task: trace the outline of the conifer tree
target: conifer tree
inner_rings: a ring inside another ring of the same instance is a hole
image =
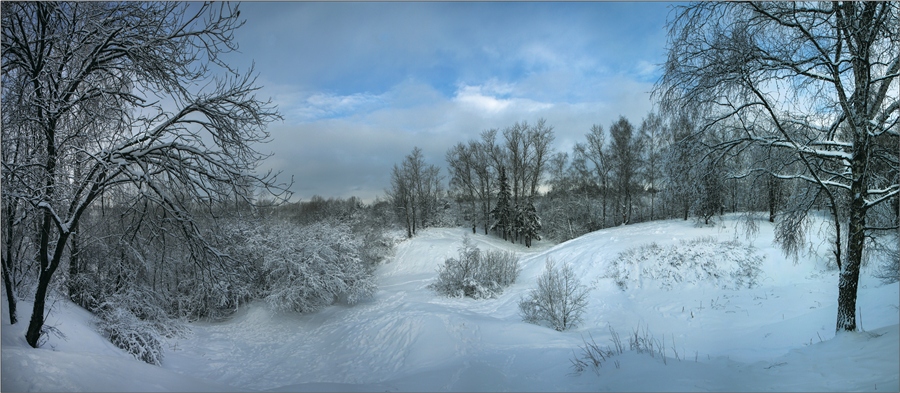
[[[542,240],[538,233],[541,229],[541,221],[538,215],[532,198],[529,198],[524,206],[522,210],[522,234],[526,247],[531,247],[531,240]]]
[[[510,205],[511,195],[507,177],[504,167],[499,167],[499,180],[500,188],[498,192],[498,199],[497,204],[490,214],[494,219],[494,223],[492,227],[504,240],[509,240],[512,227],[512,213]]]

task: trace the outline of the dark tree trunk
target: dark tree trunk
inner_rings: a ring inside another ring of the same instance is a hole
[[[770,175],[767,180],[768,195],[769,221],[770,222],[774,223],[777,210],[777,186],[776,179]]]
[[[66,244],[67,243],[70,232],[62,232],[57,240],[51,259],[49,252],[49,234],[51,230],[51,222],[50,213],[45,213],[40,246],[41,254],[39,257],[41,264],[41,269],[32,314],[26,334],[26,340],[32,347],[37,348],[44,323],[44,318],[46,297],[53,275],[58,267]]]
[[[17,324],[17,314],[16,310],[17,302],[15,295],[15,291],[13,289],[12,282],[9,271],[10,269],[8,260],[5,256],[2,260],[2,269],[3,281],[8,301],[9,315],[11,324]]]
[[[850,215],[850,220],[848,238],[848,247],[847,260],[841,266],[839,280],[838,309],[836,331],[856,331],[856,309],[857,293],[865,236],[865,218],[864,201],[862,197],[853,199]]]
[[[18,201],[14,199],[6,206],[4,226],[4,235],[6,243],[6,255],[2,257],[2,272],[5,289],[8,301],[10,324],[17,324],[17,315],[16,311],[17,301],[11,275],[12,264],[15,257],[13,236],[14,230],[15,212]]]
[[[45,299],[51,276],[42,271],[40,275],[39,282],[35,298],[32,314],[26,334],[26,340],[30,346],[37,349],[44,321]]]

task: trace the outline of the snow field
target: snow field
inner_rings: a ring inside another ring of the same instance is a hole
[[[69,339],[51,337],[48,347],[36,350],[25,347],[23,323],[11,327],[3,316],[2,390],[201,390],[346,391],[530,391],[815,390],[900,390],[900,294],[898,284],[883,285],[870,275],[876,266],[865,267],[861,278],[858,303],[865,332],[834,334],[838,274],[826,269],[827,247],[813,235],[813,253],[801,256],[797,265],[772,244],[772,225],[761,222],[759,235],[748,240],[734,225],[738,218],[729,216],[716,227],[701,227],[679,220],[652,222],[598,231],[558,245],[539,241],[530,249],[462,228],[431,228],[398,245],[394,257],[376,271],[379,287],[374,297],[351,306],[330,306],[314,314],[276,313],[262,301],[245,306],[228,321],[193,323],[190,336],[170,342],[162,367],[153,367],[134,360],[91,330],[90,314],[73,305],[58,307],[50,321],[62,321],[57,326]],[[608,264],[622,252],[653,242],[665,248],[702,237],[753,245],[762,258],[758,287],[728,290],[705,282],[682,283],[667,289],[651,278],[623,292],[608,275]],[[445,298],[428,289],[444,259],[455,257],[466,233],[480,250],[507,250],[519,254],[522,271],[517,281],[494,299]],[[535,284],[547,258],[571,265],[591,291],[582,325],[564,332],[522,322],[516,304]],[[570,363],[589,334],[601,346],[610,345],[610,325],[626,344],[626,351],[604,364],[597,375],[589,370],[573,376]],[[636,329],[646,330],[665,345],[666,361],[627,350],[627,337]],[[20,302],[20,310],[30,310],[27,302]]]

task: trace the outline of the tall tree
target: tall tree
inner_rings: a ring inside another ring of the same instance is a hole
[[[897,231],[896,221],[883,227],[868,224],[869,212],[900,195],[898,152],[900,133],[900,97],[897,93],[900,73],[900,4],[892,2],[846,2],[812,3],[750,2],[746,3],[703,3],[681,6],[669,27],[669,51],[664,74],[655,91],[671,111],[689,105],[702,107],[701,130],[709,131],[727,123],[738,130],[720,144],[721,149],[755,144],[764,148],[783,150],[799,163],[797,170],[777,170],[776,177],[807,182],[827,204],[834,226],[834,259],[840,270],[836,331],[856,329],[856,300],[860,269],[868,235],[884,230]],[[779,225],[795,228],[781,233],[795,232],[804,226],[795,224],[815,205],[802,198],[792,198],[796,220],[779,220]],[[845,247],[842,225],[849,221]]]
[[[616,224],[630,224],[633,212],[636,183],[636,174],[638,170],[639,159],[641,152],[640,140],[634,136],[634,128],[625,117],[620,117],[610,128],[611,141],[609,157],[612,165],[613,173],[613,179],[616,189]]]
[[[408,237],[415,235],[418,228],[423,228],[430,225],[436,214],[439,199],[444,191],[441,186],[442,178],[438,167],[426,164],[420,148],[414,147],[413,151],[405,157],[400,166],[395,165],[392,171],[391,180],[391,189],[387,192],[393,201],[398,218],[406,223]]]
[[[473,234],[477,232],[477,225],[478,219],[475,214],[476,206],[476,194],[478,189],[474,164],[475,159],[474,155],[475,145],[471,144],[467,145],[461,142],[446,152],[446,158],[450,173],[450,184],[451,190],[454,190],[462,201],[471,205],[468,218],[471,224]]]
[[[74,230],[88,207],[112,189],[127,189],[137,199],[144,199],[164,209],[180,226],[183,237],[203,238],[191,215],[201,207],[209,208],[236,194],[251,198],[238,185],[255,184],[265,187],[275,186],[271,175],[255,176],[256,164],[266,156],[254,149],[254,143],[267,141],[266,124],[279,117],[272,107],[254,96],[257,89],[251,72],[243,74],[225,64],[223,54],[238,48],[232,34],[241,24],[237,8],[230,5],[192,5],[173,3],[18,2],[5,4],[2,16],[2,70],[4,77],[3,96],[20,116],[17,120],[3,117],[2,140],[25,138],[35,148],[11,162],[5,154],[2,165],[19,200],[39,211],[39,278],[26,339],[29,344],[37,347],[44,325],[46,296]],[[200,262],[210,262],[222,255],[208,242],[194,257]],[[76,179],[75,165],[83,168]]]
[[[537,195],[545,169],[552,153],[550,145],[555,138],[552,126],[547,126],[544,118],[538,120],[537,124],[529,129],[527,134],[533,153],[529,155],[526,164],[526,180],[528,188],[528,198],[533,198]]]
[[[600,195],[602,205],[601,214],[601,226],[605,227],[607,224],[607,211],[610,183],[611,161],[608,156],[608,152],[605,143],[605,134],[601,125],[593,125],[586,137],[586,144],[576,143],[574,150],[575,157],[572,163],[581,162],[586,170],[588,161],[592,164]]]
[[[665,168],[663,172],[666,179],[667,187],[664,191],[664,198],[672,208],[674,213],[684,220],[688,219],[692,202],[696,199],[697,191],[695,184],[695,175],[694,164],[701,155],[699,151],[697,137],[694,122],[688,114],[682,113],[673,118],[668,129],[671,142],[664,156]]]
[[[525,246],[530,248],[533,240],[542,240],[539,233],[542,228],[541,220],[537,213],[534,203],[533,198],[530,197],[524,201],[524,204],[521,208],[521,223],[520,227],[522,232],[523,239]]]
[[[491,213],[494,220],[492,227],[504,240],[510,240],[511,230],[513,230],[512,220],[513,208],[511,205],[512,198],[505,168],[501,166],[499,170],[499,180],[498,178],[499,189],[497,199],[497,203]]]
[[[472,152],[473,166],[476,179],[476,197],[481,201],[481,217],[483,225],[484,233],[487,234],[490,226],[490,215],[492,195],[496,186],[494,179],[496,168],[492,163],[490,156],[490,150],[486,141],[489,136],[484,133],[482,135],[482,141],[478,142],[474,141],[469,141],[469,147]]]
[[[407,231],[407,237],[412,239],[414,224],[414,216],[413,209],[415,208],[413,200],[413,190],[409,178],[401,166],[395,164],[392,169],[391,176],[391,188],[385,192],[393,205],[393,209],[398,219],[404,223]]]
[[[640,138],[643,142],[644,149],[642,151],[643,155],[640,160],[642,163],[640,175],[643,185],[650,197],[650,204],[649,221],[655,220],[656,214],[656,197],[661,188],[663,165],[663,151],[666,146],[666,142],[663,118],[655,112],[651,112],[647,117],[643,119],[640,129]]]

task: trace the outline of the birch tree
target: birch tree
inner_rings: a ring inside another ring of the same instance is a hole
[[[650,112],[643,120],[640,127],[640,138],[643,142],[642,171],[639,173],[643,183],[643,187],[650,196],[650,206],[649,221],[655,220],[656,197],[662,187],[663,157],[663,151],[666,146],[665,143],[663,118],[654,112]]]
[[[866,247],[866,238],[879,232],[898,230],[896,211],[890,221],[873,226],[869,220],[870,212],[898,198],[898,147],[900,111],[900,4],[891,2],[834,2],[830,3],[754,2],[746,3],[700,3],[678,7],[677,15],[669,24],[669,51],[664,74],[654,91],[670,112],[690,104],[703,108],[699,126],[707,132],[728,123],[736,129],[717,147],[738,150],[750,145],[786,151],[798,165],[773,172],[779,179],[794,179],[805,182],[812,196],[823,201],[833,221],[834,259],[840,271],[836,331],[856,330],[856,300],[861,261]],[[814,203],[805,203],[805,207],[789,206],[785,209],[800,213],[777,221],[779,227],[803,228],[802,222]],[[778,232],[794,234],[800,229]],[[790,240],[781,244],[790,249]],[[849,223],[845,234],[842,223]]]
[[[636,175],[642,148],[639,139],[634,136],[634,128],[625,117],[620,116],[618,120],[612,124],[610,128],[611,142],[609,148],[609,156],[612,166],[612,177],[616,190],[617,203],[615,209],[616,213],[615,224],[627,224],[631,222],[633,213],[634,197],[636,189]]]
[[[26,340],[32,346],[37,346],[44,326],[46,296],[75,229],[88,208],[111,190],[120,190],[163,209],[178,223],[182,237],[198,240],[192,258],[198,264],[213,263],[224,256],[204,240],[193,216],[237,195],[249,201],[246,184],[278,190],[272,174],[256,175],[256,165],[267,156],[254,149],[257,143],[268,141],[267,124],[279,117],[270,103],[255,98],[256,86],[252,70],[242,73],[224,62],[223,55],[238,48],[232,33],[242,25],[236,5],[125,2],[121,3],[91,2],[6,2],[2,15],[2,59],[4,112],[11,108],[19,114],[18,119],[3,118],[2,141],[23,139],[31,147],[10,158],[3,149],[4,204],[9,197],[36,210],[40,236],[38,244],[39,278]]]

